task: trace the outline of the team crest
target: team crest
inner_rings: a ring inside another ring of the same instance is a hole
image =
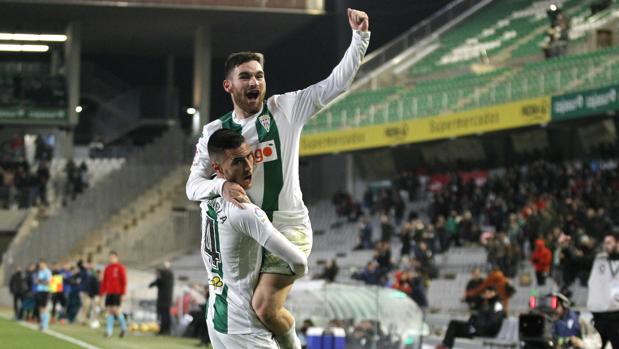
[[[264,114],[259,117],[259,120],[261,124],[266,131],[268,133],[270,130],[270,117],[268,114]]]

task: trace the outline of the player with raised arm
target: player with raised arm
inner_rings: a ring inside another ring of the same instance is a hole
[[[214,132],[223,128],[243,134],[254,155],[256,165],[253,172],[253,187],[246,191],[253,203],[261,207],[277,229],[308,256],[312,245],[312,232],[307,209],[303,202],[299,181],[299,147],[302,128],[311,117],[350,86],[365,54],[370,38],[368,15],[364,12],[348,9],[348,19],[352,32],[352,41],[343,58],[326,79],[304,89],[270,97],[265,102],[266,84],[262,55],[250,52],[243,52],[230,55],[225,64],[224,90],[230,94],[234,107],[232,111],[205,126],[197,147],[186,189],[188,198],[197,202],[219,196],[240,207],[247,201],[246,192],[242,186],[222,178],[211,179],[213,172],[207,146],[209,139]],[[252,305],[260,319],[277,337],[282,336],[294,329],[294,320],[283,305],[295,279],[288,265],[271,254],[265,253],[259,282],[252,300]],[[298,343],[291,348],[301,348]]]
[[[291,271],[293,277],[302,277],[307,271],[307,256],[275,229],[264,211],[252,203],[246,203],[242,209],[220,197],[201,202],[202,214],[202,235],[201,252],[207,270],[209,282],[209,295],[207,314],[207,323],[211,340],[215,349],[224,348],[278,348],[271,333],[259,320],[251,305],[251,300],[259,278],[264,248],[283,260]],[[252,150],[241,135],[234,131],[226,129],[220,129],[212,134],[207,145],[212,166],[218,177],[239,185],[244,189],[249,189],[252,185],[254,162]],[[275,338],[281,346],[289,346],[297,339],[293,328],[291,333]]]

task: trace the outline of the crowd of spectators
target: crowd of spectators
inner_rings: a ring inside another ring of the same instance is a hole
[[[77,164],[72,160],[68,161],[65,167],[63,180],[55,186],[51,186],[51,179],[50,165],[53,155],[53,147],[46,143],[42,136],[37,136],[34,143],[35,149],[33,162],[26,161],[26,151],[23,137],[14,134],[9,140],[0,144],[0,209],[8,209],[15,208],[22,209],[36,206],[47,207],[50,203],[48,194],[53,188],[57,198],[65,205],[69,199],[75,199],[76,195],[84,191],[88,186],[88,168],[84,162]]]
[[[448,181],[430,193],[431,204],[430,217],[437,227],[447,217],[454,217],[455,226],[451,235],[470,243],[481,243],[488,249],[488,265],[498,265],[508,278],[515,276],[518,269],[518,263],[528,255],[535,270],[538,285],[544,285],[547,277],[551,276],[564,289],[568,288],[577,280],[585,285],[593,260],[594,252],[604,235],[612,230],[616,224],[613,219],[619,212],[619,174],[617,160],[564,163],[554,163],[540,160],[527,165],[489,172],[481,181],[464,180],[465,176],[455,173],[451,174]]]
[[[473,303],[479,300],[478,296],[489,286],[495,288],[505,309],[509,309],[509,298],[515,291],[507,279],[518,276],[525,263],[530,263],[534,271],[537,286],[544,286],[549,278],[556,282],[564,293],[570,294],[569,288],[577,281],[585,287],[595,254],[604,235],[613,230],[616,224],[612,217],[619,216],[619,166],[616,160],[577,162],[555,162],[539,160],[523,165],[494,170],[470,172],[451,172],[433,175],[423,174],[416,181],[406,174],[394,180],[391,187],[369,188],[362,197],[363,216],[358,220],[359,238],[356,250],[373,249],[373,256],[363,269],[353,273],[352,277],[371,285],[381,285],[400,289],[422,306],[427,306],[425,291],[431,279],[439,275],[433,256],[448,251],[451,246],[482,245],[487,251],[487,263],[488,277],[479,279],[479,284],[469,289],[465,295],[466,301]],[[417,213],[411,212],[405,217],[405,202],[417,199],[429,201],[427,217],[420,218]],[[393,259],[391,243],[397,238],[401,241],[400,260]],[[379,240],[373,241],[374,229],[380,229]],[[353,202],[349,195],[342,195],[349,202]],[[371,224],[375,217],[379,223]]]

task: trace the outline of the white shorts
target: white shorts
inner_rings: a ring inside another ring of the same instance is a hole
[[[279,349],[279,348],[272,336],[269,332],[261,333],[239,334],[223,334],[214,329],[211,321],[207,321],[208,331],[213,349]]]
[[[307,256],[309,256],[312,248],[312,227],[308,219],[304,224],[291,224],[273,223],[275,228],[291,242],[295,245]],[[261,269],[261,273],[279,274],[292,276],[294,274],[287,263],[271,253],[267,250],[263,248],[263,256]]]

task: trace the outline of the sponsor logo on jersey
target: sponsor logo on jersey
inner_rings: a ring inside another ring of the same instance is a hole
[[[209,281],[210,289],[215,292],[214,293],[218,294],[222,294],[224,284],[223,281],[219,275],[214,275]]]
[[[275,141],[269,140],[258,144],[257,148],[254,152],[254,159],[256,164],[260,164],[258,163],[273,161],[278,159]]]
[[[259,120],[261,124],[267,133],[270,131],[270,117],[268,114],[264,114],[259,117]]]

